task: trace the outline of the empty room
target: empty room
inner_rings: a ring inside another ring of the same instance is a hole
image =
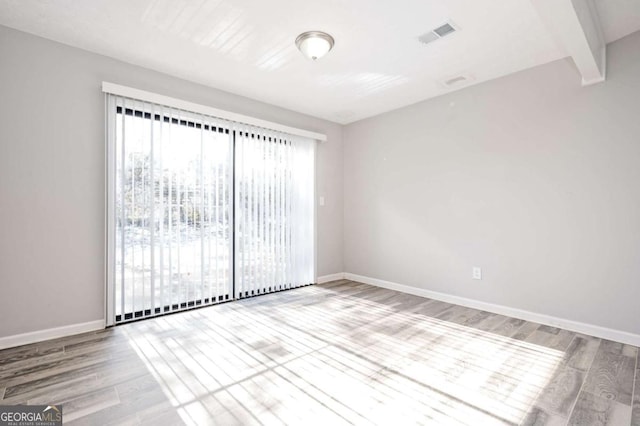
[[[0,0],[0,426],[109,425],[581,425],[640,426],[640,0],[322,0]]]

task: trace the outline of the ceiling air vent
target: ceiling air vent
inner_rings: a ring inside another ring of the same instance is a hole
[[[459,74],[461,75],[452,76],[448,78],[440,80],[439,83],[445,88],[458,88],[463,87],[471,83],[475,80],[475,77],[470,74]]]
[[[465,76],[458,76],[449,79],[444,82],[446,86],[451,86],[468,80],[467,79]]]
[[[433,30],[433,32],[437,34],[441,38],[456,31],[454,27],[450,24],[449,23],[445,23],[445,24]]]
[[[424,44],[428,44],[439,39],[449,35],[457,31],[457,28],[450,21],[418,37],[419,41]]]

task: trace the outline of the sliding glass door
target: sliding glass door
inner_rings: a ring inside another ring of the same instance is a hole
[[[245,297],[307,285],[315,281],[315,207],[315,145],[313,141],[154,104],[112,95],[107,95],[107,229],[107,316],[109,325]]]

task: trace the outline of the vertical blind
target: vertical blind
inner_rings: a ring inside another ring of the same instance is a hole
[[[310,284],[315,280],[314,206],[315,144],[312,140],[116,95],[107,94],[107,204],[108,208],[107,263],[108,324],[117,323]]]

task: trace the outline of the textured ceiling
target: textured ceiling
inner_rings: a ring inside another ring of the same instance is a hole
[[[472,0],[401,0],[397,1],[351,0],[296,1],[292,0],[108,0],[73,1],[3,0],[0,4],[0,24],[189,80],[340,123],[347,123],[404,106],[473,84],[568,56],[554,41],[538,17],[529,0],[494,0],[487,2]],[[606,40],[610,42],[640,29],[640,0],[596,0]],[[323,30],[333,35],[337,41],[334,50],[317,62],[310,61],[296,50],[294,40],[298,34],[308,30]],[[419,44],[417,37],[449,20],[459,28],[458,32],[428,45]],[[443,82],[461,75],[468,80],[448,88]]]

